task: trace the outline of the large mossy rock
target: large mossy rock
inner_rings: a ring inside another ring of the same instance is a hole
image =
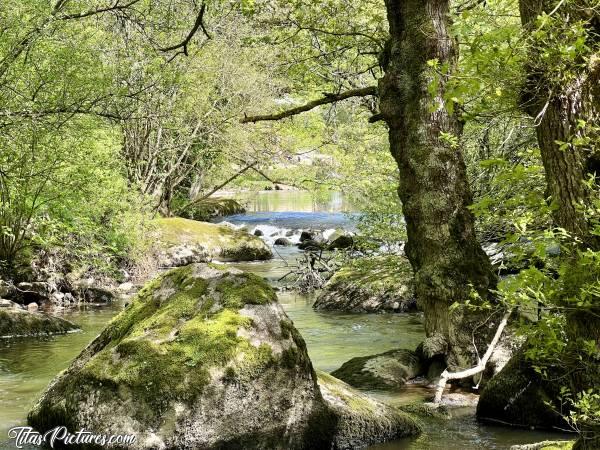
[[[181,212],[181,216],[185,218],[201,221],[207,221],[213,218],[239,214],[246,212],[245,208],[240,203],[234,199],[228,198],[222,198],[217,197],[213,198],[207,198],[187,208]]]
[[[486,384],[481,393],[477,408],[477,416],[480,420],[517,426],[522,427],[550,429],[554,427],[566,428],[567,425],[561,415],[551,406],[552,400],[558,393],[558,386],[554,386],[543,380],[524,356],[522,351],[518,351],[510,360],[506,366]]]
[[[375,355],[353,358],[346,362],[331,374],[354,387],[366,389],[396,389],[402,387],[408,380],[423,374],[425,368],[417,352],[404,349],[397,349]]]
[[[161,218],[156,221],[158,232],[158,238],[161,257],[161,266],[176,267],[198,262],[205,262],[213,260],[224,261],[241,261],[264,260],[272,258],[272,253],[268,245],[262,240],[243,231],[235,230],[227,226],[179,218]]]
[[[330,310],[354,312],[403,312],[416,310],[412,270],[409,263],[405,258],[396,256],[387,256],[383,257],[362,258],[338,270],[326,284],[313,306],[316,310]]]
[[[15,307],[0,307],[0,338],[21,337],[41,336],[57,334],[63,334],[77,330],[80,328],[70,321],[57,317],[37,312],[31,312]]]
[[[333,415],[335,424],[331,448],[337,450],[351,450],[364,448],[370,445],[419,434],[421,430],[420,425],[406,413],[388,406],[357,391],[347,384],[326,373],[318,371],[318,383],[324,399]]]
[[[278,303],[274,292],[260,277],[217,266],[198,264],[171,270],[146,286],[128,308],[113,320],[106,328],[47,389],[29,414],[28,422],[41,433],[61,424],[73,430],[84,428],[99,434],[136,434],[137,440],[134,449],[279,449],[330,448],[332,418],[320,394],[304,342]]]

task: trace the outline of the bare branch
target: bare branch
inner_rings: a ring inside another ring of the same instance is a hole
[[[188,45],[191,40],[194,36],[198,29],[201,29],[207,38],[208,39],[212,39],[208,32],[203,22],[207,4],[203,3],[200,10],[193,27],[184,40],[181,42],[172,46],[159,49],[163,52],[168,52],[174,50],[181,49],[183,50],[177,54],[182,53],[186,56],[188,56]]]
[[[378,95],[378,90],[376,86],[369,86],[369,87],[354,89],[337,94],[331,93],[327,93],[321,98],[310,102],[304,105],[277,113],[269,115],[246,116],[239,121],[242,123],[255,123],[261,121],[276,121],[306,112],[322,105],[334,103],[354,97],[374,96]]]

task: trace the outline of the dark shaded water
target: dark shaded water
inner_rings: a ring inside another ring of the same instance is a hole
[[[54,376],[66,367],[120,309],[120,303],[108,308],[89,308],[67,313],[65,317],[79,324],[83,332],[41,339],[0,340],[0,449],[15,449],[6,440],[9,427],[25,424],[26,414],[40,393]],[[330,372],[352,357],[377,353],[396,348],[414,348],[423,338],[423,329],[420,316],[416,314],[386,314],[376,315],[314,312],[310,298],[281,291],[279,298],[284,308],[306,340],[310,356],[316,368]],[[455,411],[455,417],[448,421],[426,420],[426,432],[420,437],[374,446],[373,450],[433,449],[439,450],[507,449],[513,444],[535,442],[546,439],[557,439],[563,437],[550,434],[482,425],[475,421],[473,408],[462,408]],[[273,227],[272,232],[283,229],[352,227],[351,217],[342,212],[349,208],[338,194],[332,196],[329,203],[315,200],[303,193],[278,191],[261,194],[250,198],[248,214],[230,217],[226,220],[239,226],[245,224],[251,227]],[[271,261],[252,263],[235,263],[236,266],[274,281],[289,271],[289,266],[300,253],[295,247],[277,248],[278,256]],[[398,392],[370,392],[373,396],[392,404],[403,404],[430,395],[424,388],[409,386]],[[274,213],[255,212],[266,208]]]

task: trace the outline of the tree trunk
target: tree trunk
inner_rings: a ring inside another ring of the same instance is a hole
[[[388,126],[391,151],[400,169],[399,193],[407,226],[408,239],[406,252],[415,273],[417,299],[424,312],[427,338],[423,346],[427,356],[444,355],[450,369],[455,370],[471,366],[473,361],[473,332],[480,323],[481,315],[461,308],[451,311],[450,306],[456,302],[462,303],[469,298],[473,289],[485,298],[497,282],[489,260],[477,240],[474,227],[474,218],[468,208],[473,200],[467,180],[465,164],[460,150],[443,138],[442,133],[460,136],[461,125],[455,116],[446,111],[442,96],[447,79],[442,79],[438,84],[438,92],[433,96],[427,91],[433,76],[427,62],[434,59],[453,68],[457,60],[457,48],[448,31],[449,7],[447,0],[385,0],[390,28],[390,37],[382,63],[385,73],[379,84],[381,116]],[[475,341],[487,346],[489,334],[481,329]]]
[[[582,352],[584,341],[593,341],[600,349],[600,298],[595,298],[590,306],[580,307],[567,300],[578,296],[580,287],[584,280],[597,279],[598,273],[583,273],[582,265],[578,264],[579,250],[590,249],[600,251],[600,238],[591,234],[592,228],[584,211],[594,194],[585,183],[591,175],[600,176],[599,152],[591,146],[572,143],[574,139],[585,140],[587,127],[581,127],[581,120],[598,127],[598,94],[599,74],[597,57],[592,57],[587,65],[580,62],[568,71],[573,72],[568,82],[556,82],[554,67],[544,67],[543,49],[532,40],[524,102],[526,112],[536,119],[538,144],[546,174],[547,192],[551,199],[555,225],[565,229],[579,244],[562,257],[573,270],[567,270],[563,284],[572,292],[563,292],[566,320],[567,345],[563,359],[568,386],[574,394],[593,388],[597,393],[600,389],[600,363]],[[534,21],[542,12],[559,19],[560,27],[581,20],[587,22],[588,46],[598,39],[600,19],[593,16],[585,17],[590,12],[586,0],[562,2],[555,0],[520,0],[520,10],[523,27],[527,31],[533,31],[538,27]],[[600,443],[600,432],[581,423],[584,433],[576,448],[597,448]]]

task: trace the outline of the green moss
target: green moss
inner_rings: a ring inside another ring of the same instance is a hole
[[[186,244],[201,246],[214,257],[226,260],[257,260],[268,259],[272,257],[271,250],[262,240],[243,231],[235,230],[230,227],[180,218],[161,218],[156,220],[160,243],[166,247]]]
[[[407,380],[421,374],[423,370],[422,362],[414,351],[403,349],[395,349],[379,354],[353,358],[346,362],[339,368],[331,373],[332,375],[355,387],[367,389],[374,389],[383,390],[396,389],[403,386]],[[378,361],[371,363],[371,361],[377,359]]]
[[[335,273],[331,280],[331,284],[340,283],[350,283],[355,282],[363,285],[368,284],[375,288],[379,288],[384,289],[396,286],[400,283],[405,283],[412,278],[412,270],[409,263],[405,258],[396,256],[381,256],[369,258],[360,258],[353,261],[348,265],[343,267]]]
[[[221,280],[216,286],[215,291],[222,295],[220,300],[225,307],[240,309],[245,304],[265,304],[273,302],[277,300],[276,294],[266,281],[258,276],[245,273],[235,278],[229,278]]]
[[[339,269],[328,282],[323,290],[313,305],[315,309],[348,311],[357,312],[408,311],[416,308],[412,268],[406,259],[398,256],[377,256],[357,259]]]
[[[288,339],[293,333],[294,329],[293,322],[290,320],[285,319],[280,321],[281,334],[284,339]]]
[[[196,220],[206,221],[212,218],[238,214],[245,212],[245,208],[240,203],[233,199],[221,198],[208,198],[187,208],[183,211],[181,215],[186,218]]]
[[[335,448],[355,448],[355,444],[359,439],[363,446],[411,435],[419,434],[422,428],[420,423],[407,414],[377,401],[357,391],[337,378],[321,371],[317,371],[318,383],[328,403],[329,408],[337,419],[335,425]]]
[[[144,287],[130,307],[114,319],[105,332],[107,345],[90,358],[78,375],[84,381],[111,386],[126,386],[133,391],[133,397],[150,404],[157,412],[172,400],[190,400],[201,392],[211,379],[211,368],[225,368],[225,378],[248,377],[263,370],[275,362],[271,347],[265,344],[255,347],[246,339],[238,335],[238,329],[252,326],[252,320],[239,314],[239,310],[246,304],[265,304],[276,300],[276,295],[264,280],[254,275],[227,273],[209,280],[194,276],[193,265],[171,270]]]

